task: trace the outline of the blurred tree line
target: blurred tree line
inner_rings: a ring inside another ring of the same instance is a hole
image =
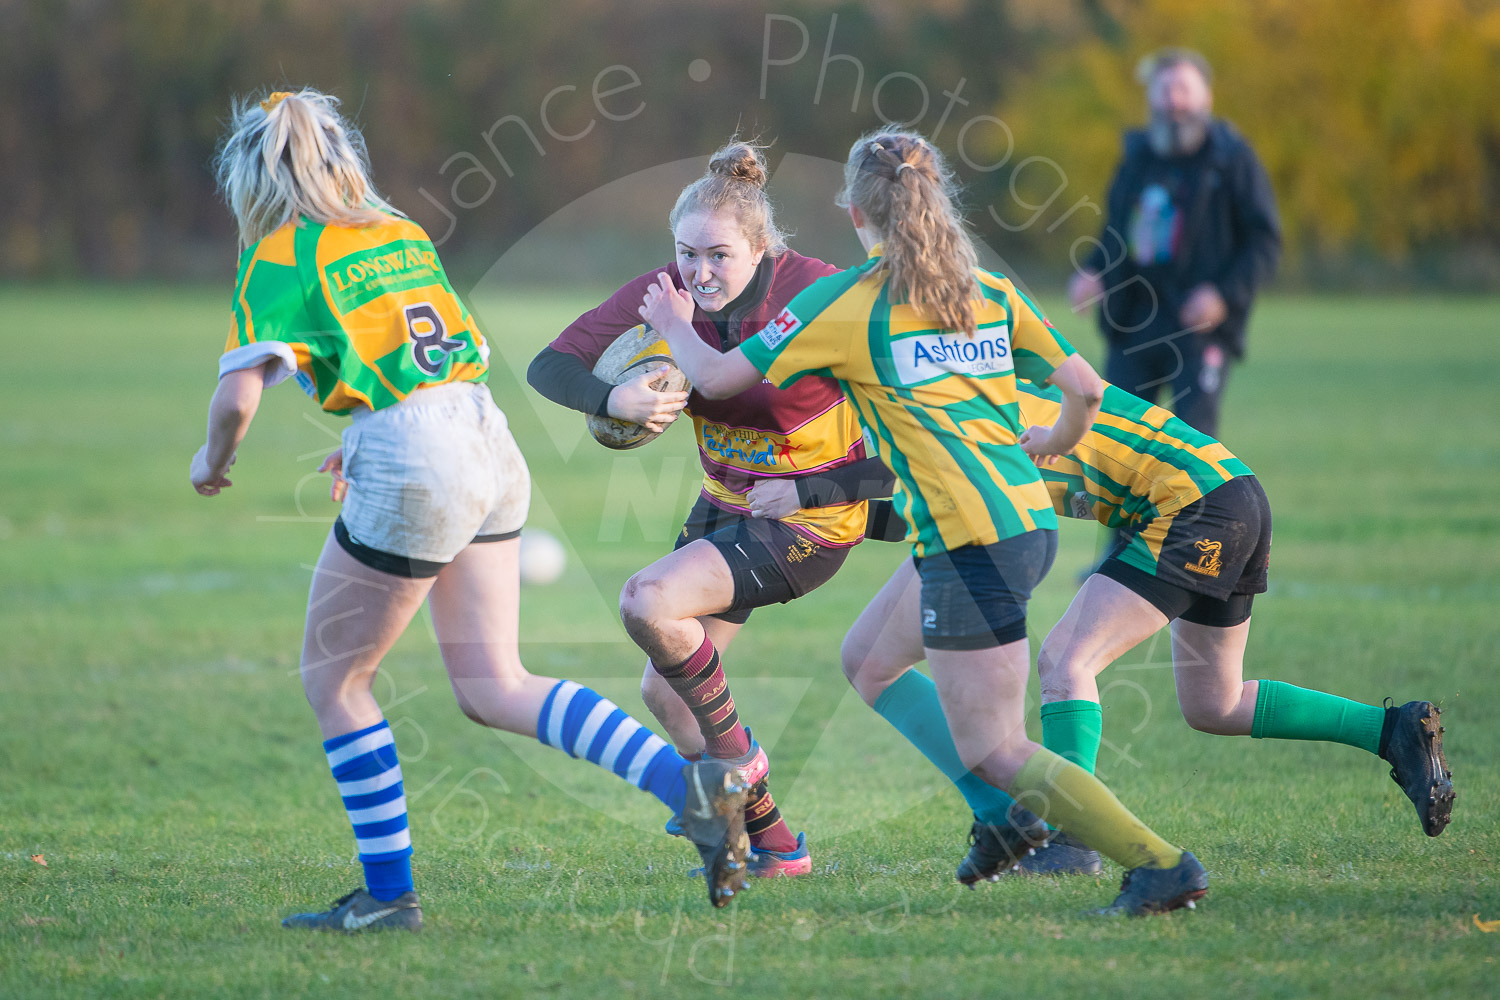
[[[1143,118],[1143,98],[1132,71],[1141,54],[1165,43],[1197,46],[1216,65],[1218,108],[1249,136],[1270,169],[1286,220],[1289,279],[1344,282],[1370,276],[1500,288],[1500,7],[1487,0],[971,0],[707,4],[450,0],[0,0],[0,278],[221,278],[232,270],[236,245],[230,220],[214,190],[209,165],[233,96],[309,84],[337,94],[365,132],[380,189],[432,232],[460,277],[475,274],[546,216],[600,185],[646,167],[710,151],[736,130],[775,141],[771,159],[787,151],[841,160],[854,136],[885,121],[910,121],[954,155],[976,230],[1006,257],[1039,275],[1061,276],[1073,241],[1099,225],[1086,200],[1101,202],[1123,128]],[[588,280],[558,260],[559,281]],[[666,205],[648,207],[655,227]]]

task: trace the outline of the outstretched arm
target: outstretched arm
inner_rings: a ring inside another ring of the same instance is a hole
[[[207,440],[192,459],[189,478],[197,492],[205,496],[213,496],[233,483],[225,475],[234,462],[238,446],[243,439],[258,408],[265,383],[267,366],[275,361],[269,361],[256,367],[229,372],[220,379],[209,408]]]
[[[667,341],[676,364],[688,378],[696,392],[709,399],[724,399],[745,391],[762,381],[764,374],[748,360],[738,347],[722,355],[700,339],[692,328],[693,301],[687,292],[676,288],[664,271],[647,290],[639,313]]]
[[[1025,429],[1018,442],[1023,450],[1042,464],[1050,464],[1058,457],[1069,453],[1077,446],[1097,418],[1103,395],[1103,382],[1089,363],[1080,355],[1075,354],[1068,357],[1047,379],[1062,392],[1063,400],[1057,422],[1050,427],[1035,426]]]

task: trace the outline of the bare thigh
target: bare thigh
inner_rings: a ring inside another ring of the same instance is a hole
[[[1025,762],[1039,747],[1026,737],[1024,723],[1026,685],[1030,668],[1029,645],[1025,639],[988,649],[963,651],[926,649],[926,656],[961,762],[993,786],[1007,788]]]
[[[434,582],[430,579],[409,579],[372,569],[350,556],[329,533],[315,569],[309,597],[300,672],[306,695],[317,716],[324,740],[379,723],[383,715],[370,690],[381,660],[409,624]]]
[[[621,591],[620,610],[623,623],[634,641],[657,663],[680,663],[701,645],[705,632],[697,618],[727,610],[734,600],[734,582],[728,563],[712,543],[700,538],[664,556],[632,576]]]

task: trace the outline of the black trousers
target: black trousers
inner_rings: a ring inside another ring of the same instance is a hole
[[[1211,436],[1217,437],[1220,405],[1230,362],[1228,355],[1216,342],[1195,333],[1184,332],[1135,344],[1115,343],[1110,345],[1104,376],[1111,383],[1151,402],[1166,406],[1191,427]]]

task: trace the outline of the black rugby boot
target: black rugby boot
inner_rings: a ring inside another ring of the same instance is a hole
[[[1126,871],[1122,880],[1120,893],[1110,906],[1093,912],[1112,917],[1118,915],[1141,916],[1164,913],[1181,908],[1195,908],[1195,901],[1206,895],[1208,884],[1206,870],[1191,852],[1184,851],[1178,864],[1171,869],[1136,868]]]
[[[1039,817],[1014,803],[1008,813],[1006,822],[992,825],[975,818],[969,837],[971,848],[955,873],[957,880],[973,889],[980,880],[997,881],[1003,874],[1013,869],[1037,848],[1045,845],[1053,833]]]
[[[422,912],[417,894],[409,891],[390,901],[379,900],[369,893],[367,889],[361,888],[338,899],[328,911],[294,914],[283,919],[282,926],[287,928],[332,931],[349,934],[369,931],[402,930],[417,932],[422,929]]]
[[[1440,709],[1429,701],[1411,701],[1396,709],[1387,698],[1386,707],[1389,720],[1382,738],[1379,756],[1391,764],[1391,778],[1400,786],[1414,805],[1424,832],[1430,837],[1439,836],[1450,821],[1455,792],[1442,748],[1443,727],[1440,723]]]

